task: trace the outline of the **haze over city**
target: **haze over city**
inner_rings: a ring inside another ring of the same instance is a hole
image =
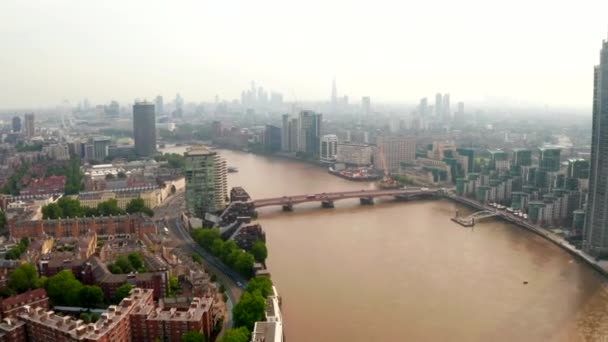
[[[276,1],[150,1],[0,0],[0,342],[30,342],[63,339],[96,342],[388,342],[401,341],[608,342],[608,123],[608,1],[559,3],[548,1]]]
[[[74,103],[86,98],[95,103],[117,100],[123,103],[160,93],[170,97],[178,92],[190,101],[211,101],[217,94],[223,100],[237,99],[250,80],[257,80],[271,90],[282,92],[288,102],[328,100],[332,77],[337,79],[339,91],[352,97],[371,96],[375,102],[414,103],[420,98],[439,91],[451,91],[452,95],[469,103],[532,105],[574,108],[589,115],[593,65],[597,60],[598,41],[608,35],[605,15],[608,11],[608,2],[590,1],[579,6],[569,2],[531,1],[411,1],[407,2],[321,1],[105,1],[101,2],[4,0],[0,5],[0,40],[2,47],[0,58],[0,108],[53,106],[66,99]]]

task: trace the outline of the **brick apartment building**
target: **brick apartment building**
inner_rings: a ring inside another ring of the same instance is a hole
[[[8,341],[15,342],[38,341],[91,341],[108,342],[131,341],[139,342],[152,341],[157,338],[163,341],[180,341],[182,335],[189,331],[195,330],[210,336],[216,314],[211,297],[193,298],[187,308],[167,308],[155,305],[153,301],[153,291],[136,288],[117,306],[113,305],[103,312],[98,322],[85,324],[80,320],[76,320],[68,316],[60,316],[51,311],[47,311],[40,307],[25,305],[15,320],[8,319],[0,323],[0,342]]]
[[[135,235],[140,238],[149,233],[156,233],[156,227],[153,221],[142,214],[134,215],[112,216],[80,218],[73,218],[49,220],[37,220],[33,221],[21,220],[13,220],[9,222],[9,231],[11,238],[18,239],[25,237],[34,237],[41,236],[45,234],[53,238],[74,237],[79,237],[87,234],[92,231],[101,236],[112,235],[125,234]]]
[[[48,303],[49,299],[45,289],[36,289],[34,290],[30,290],[24,293],[9,297],[0,301],[0,318],[4,319],[9,318],[15,318],[22,308],[26,305],[48,309]]]

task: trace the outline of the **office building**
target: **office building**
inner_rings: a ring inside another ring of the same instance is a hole
[[[600,54],[600,64],[594,67],[594,84],[592,132],[591,157],[589,191],[583,238],[583,250],[595,256],[605,258],[608,254],[608,156],[606,152],[608,148],[608,40],[602,41],[602,48]]]
[[[25,136],[29,138],[33,137],[35,134],[35,115],[32,113],[28,114],[25,114],[24,119],[25,117],[25,128]]]
[[[345,164],[349,166],[364,166],[371,165],[372,161],[372,147],[366,144],[347,143],[346,142],[342,143],[337,143],[337,151],[336,162]]]
[[[109,154],[109,147],[111,143],[111,138],[109,137],[95,137],[91,139],[93,146],[93,152],[94,154],[92,159],[100,161],[103,161]]]
[[[457,120],[461,120],[461,121],[465,119],[464,104],[464,102],[458,102],[457,107],[458,107],[457,111],[455,115],[455,119]]]
[[[362,111],[364,116],[367,117],[371,114],[371,98],[368,96],[364,96],[366,97],[362,97]]]
[[[154,155],[156,151],[156,137],[155,114],[155,104],[148,102],[138,102],[133,105],[133,127],[135,147],[135,152],[138,157],[150,157]]]
[[[435,117],[437,118],[441,118],[442,110],[442,104],[443,98],[441,93],[437,93],[435,99],[435,107],[434,105],[435,113]]]
[[[320,153],[319,151],[320,160],[326,162],[332,162],[336,160],[338,139],[337,136],[333,134],[328,134],[330,135],[325,135],[321,137],[320,146]]]
[[[189,212],[199,218],[204,218],[205,213],[215,213],[224,209],[227,204],[228,192],[226,163],[217,152],[211,151],[202,147],[195,147],[185,153],[185,171],[186,193],[186,205]]]
[[[376,169],[388,171],[390,173],[397,173],[402,163],[414,164],[416,156],[416,140],[414,137],[394,136],[378,136],[376,143],[377,146],[374,161],[374,165]]]
[[[158,95],[155,99],[155,111],[157,115],[162,116],[164,113],[164,104],[163,97],[160,95]]]
[[[18,133],[21,132],[21,118],[18,116],[16,116],[12,118],[12,130],[14,133]]]
[[[313,156],[318,155],[319,151],[319,146],[321,134],[321,130],[322,114],[318,114],[312,111],[303,111],[299,113],[298,128],[298,151]]]
[[[289,152],[290,151],[290,147],[289,139],[290,135],[289,122],[290,124],[289,115],[287,114],[283,114],[282,117],[281,138],[281,151],[285,152]]]
[[[273,125],[266,125],[264,132],[264,139],[263,144],[265,152],[272,153],[279,151],[281,149],[282,139],[281,132],[281,128],[277,127]]]

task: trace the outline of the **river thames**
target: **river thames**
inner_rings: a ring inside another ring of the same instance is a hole
[[[608,341],[608,291],[606,283],[600,275],[553,244],[516,226],[493,219],[478,223],[474,229],[464,228],[448,220],[457,209],[464,213],[470,210],[445,200],[399,202],[377,200],[375,206],[360,206],[358,200],[337,201],[335,209],[320,209],[318,204],[301,204],[288,214],[279,207],[260,210],[259,220],[266,232],[269,254],[267,265],[282,296],[287,342],[384,341]],[[373,184],[351,182],[331,175],[321,168],[296,161],[221,150],[229,165],[238,167],[239,172],[228,174],[229,186],[243,186],[254,199],[290,195],[373,188]]]

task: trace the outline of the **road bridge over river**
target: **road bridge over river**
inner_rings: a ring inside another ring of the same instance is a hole
[[[255,208],[274,206],[282,206],[285,211],[292,210],[294,205],[302,203],[315,202],[320,202],[324,208],[332,208],[335,201],[347,199],[359,198],[361,204],[373,204],[374,198],[381,197],[394,197],[398,199],[429,198],[435,197],[440,194],[440,189],[416,188],[402,188],[400,189],[388,189],[364,190],[337,192],[332,192],[313,194],[295,195],[270,198],[253,200],[252,202]]]

